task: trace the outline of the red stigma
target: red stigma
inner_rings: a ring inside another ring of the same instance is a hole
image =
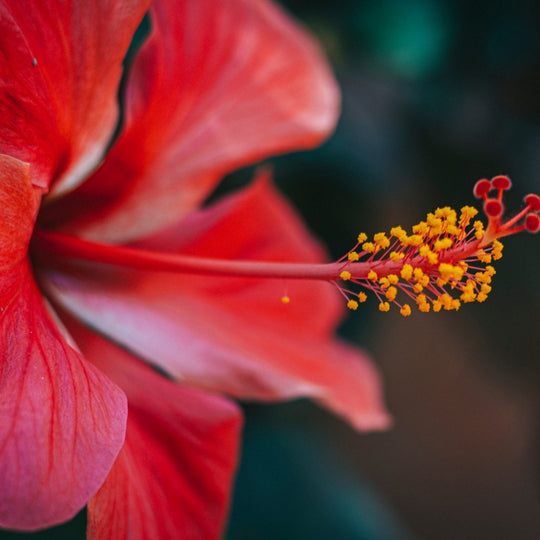
[[[512,185],[511,180],[506,176],[501,175],[494,177],[491,181],[491,186],[493,189],[506,190],[510,189]]]
[[[503,205],[499,200],[495,199],[487,199],[484,204],[484,212],[488,218],[496,218],[502,215],[503,209]]]
[[[540,211],[540,198],[538,195],[534,194],[530,194],[526,196],[525,195],[524,201],[530,208],[533,212],[537,212]]]
[[[491,188],[491,183],[489,180],[485,179],[480,179],[482,180],[477,181],[474,187],[473,192],[474,196],[477,198],[485,198],[490,190]]]
[[[537,233],[540,229],[540,217],[536,214],[534,213],[530,213],[526,216],[525,221],[525,227],[527,231],[533,233]]]

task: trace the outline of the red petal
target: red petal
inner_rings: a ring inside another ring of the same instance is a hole
[[[0,153],[0,274],[19,263],[26,258],[28,245],[33,229],[41,197],[41,191],[32,186],[30,178],[30,168],[28,164]]]
[[[174,384],[123,351],[81,327],[69,326],[86,357],[95,361],[100,368],[124,389],[128,397],[129,413],[125,444],[107,480],[88,505],[89,539],[153,539],[181,537],[187,539],[219,538],[227,513],[233,474],[236,466],[241,417],[237,406],[223,398]]]
[[[26,530],[49,526],[68,519],[81,509],[102,483],[122,444],[126,417],[125,397],[111,382],[84,361],[80,355],[67,345],[47,310],[32,277],[27,258],[27,249],[39,203],[41,192],[31,184],[28,164],[0,154],[0,458],[0,526]]]
[[[31,275],[28,265],[23,262],[0,275],[0,349],[2,353],[0,364],[0,527],[28,530],[50,526],[69,519],[82,508],[103,482],[123,442],[127,409],[124,394],[68,345],[49,314]]]
[[[74,216],[86,215],[77,225],[85,236],[111,241],[132,239],[161,228],[186,215],[198,206],[225,173],[269,155],[317,144],[333,129],[339,109],[339,95],[333,78],[318,48],[305,33],[269,2],[248,0],[165,0],[152,6],[153,33],[136,60],[130,75],[126,106],[127,125],[124,133],[95,177],[83,187],[78,200],[70,203]],[[89,196],[97,200],[88,212]],[[77,228],[70,222],[71,232]]]
[[[96,166],[109,141],[117,120],[117,94],[122,62],[133,33],[149,4],[149,0],[112,1],[108,0],[76,1],[41,0],[31,4],[18,0],[0,0],[0,116],[2,123],[0,130],[0,152],[28,162],[32,165],[32,179],[35,185],[46,189],[54,178],[64,189],[71,188]]]
[[[379,380],[366,355],[334,340],[331,333],[343,308],[331,286],[325,283],[301,282],[284,283],[278,280],[203,277],[112,269],[97,265],[81,265],[73,275],[50,273],[48,277],[50,290],[61,303],[91,325],[132,351],[177,377],[202,387],[244,398],[271,400],[303,395],[311,396],[346,417],[358,428],[379,428],[387,425],[388,419],[381,402]],[[175,251],[183,246],[183,252],[221,257],[261,260],[320,260],[321,253],[286,203],[267,183],[263,182],[181,223],[176,230],[180,239],[173,245],[171,231],[151,240],[154,246]],[[292,303],[284,307],[280,300],[286,286]]]

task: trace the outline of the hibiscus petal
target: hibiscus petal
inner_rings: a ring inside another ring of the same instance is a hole
[[[55,524],[70,518],[85,505],[90,496],[100,487],[123,442],[126,414],[126,401],[122,392],[67,345],[46,307],[33,279],[27,258],[27,249],[41,194],[31,183],[29,165],[9,156],[0,155],[0,469],[0,527],[30,530]]]
[[[29,164],[0,153],[0,273],[9,269],[18,264],[26,257],[28,246],[39,207],[42,192],[31,184]]]
[[[69,519],[82,508],[103,482],[123,442],[127,409],[124,395],[116,386],[89,364],[65,342],[55,323],[48,313],[27,265],[23,263],[10,271],[1,273],[0,316],[0,349],[2,353],[0,364],[0,477],[2,486],[0,500],[0,527],[29,530],[50,526]]]
[[[54,178],[58,179],[54,190],[71,188],[96,166],[109,142],[117,120],[117,95],[122,62],[133,34],[149,4],[149,0],[131,0],[119,2],[110,0],[78,1],[41,0],[30,4],[16,0],[0,0],[0,116],[2,123],[0,130],[0,151],[32,164],[32,178],[35,185],[47,189]]]
[[[275,153],[312,146],[320,142],[334,127],[339,109],[339,94],[333,78],[321,53],[309,36],[276,7],[265,0],[165,0],[154,4],[151,11],[153,32],[134,63],[127,90],[125,131],[96,175],[83,186],[77,198],[70,202],[71,216],[79,218],[77,225],[69,223],[70,230],[104,241],[125,241],[159,229],[193,211],[227,172]]]
[[[86,358],[90,359],[125,391],[128,397],[129,413],[125,444],[105,483],[88,505],[88,538],[98,540],[115,539],[180,538],[187,539],[218,538],[222,531],[228,509],[232,479],[236,466],[241,416],[235,404],[223,398],[174,384],[125,352],[80,326],[75,327],[70,322],[69,327]]]
[[[74,266],[72,272],[62,263],[62,270],[49,270],[46,279],[47,287],[59,302],[89,324],[130,350],[182,380],[210,390],[225,392],[236,397],[269,400],[306,396],[310,396],[347,418],[359,429],[381,428],[388,425],[388,417],[383,407],[378,376],[365,354],[335,340],[331,333],[344,306],[337,303],[336,292],[326,283],[296,281],[286,284],[278,280],[209,277],[137,271],[89,263]],[[206,255],[248,260],[320,260],[321,252],[307,233],[286,203],[266,181],[259,184],[183,222],[177,229],[180,238],[177,243],[167,245],[172,251],[184,246],[184,253],[199,254],[203,249]],[[169,231],[151,239],[156,248],[162,248],[175,236]],[[286,286],[292,301],[286,307],[279,301]]]

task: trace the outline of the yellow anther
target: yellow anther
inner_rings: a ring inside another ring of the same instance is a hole
[[[401,315],[405,317],[410,316],[411,314],[411,309],[410,305],[406,304],[404,304],[400,310]]]
[[[413,234],[403,239],[403,242],[408,246],[415,246],[413,247],[420,246],[423,242],[423,237],[417,234]]]
[[[487,298],[487,294],[480,292],[479,294],[478,292],[477,299],[476,297],[477,302],[484,302]]]
[[[453,277],[456,281],[460,281],[463,277],[464,273],[464,271],[462,267],[458,265],[454,265],[456,266],[453,266]]]
[[[502,256],[503,245],[500,241],[496,240],[495,240],[492,245],[493,249],[492,252],[493,260],[497,260],[501,258]]]
[[[405,237],[407,236],[406,231],[400,226],[396,226],[398,227],[393,227],[390,231],[390,235],[395,237],[399,239],[400,240]]]
[[[362,245],[363,252],[364,251],[369,253],[373,253],[375,250],[375,245],[371,242],[364,242]]]
[[[358,245],[364,243],[367,239],[367,235],[364,233],[360,233],[357,238]]]
[[[412,227],[412,232],[415,234],[423,236],[428,232],[428,226],[426,222],[422,221]]]
[[[474,302],[476,298],[476,294],[468,289],[466,290],[464,289],[460,297],[461,300],[465,303],[467,303]]]
[[[357,310],[359,304],[358,303],[356,300],[350,299],[347,303],[347,307],[352,310]]]
[[[367,276],[367,279],[371,281],[376,282],[378,278],[376,271],[370,270]]]
[[[390,304],[387,302],[381,302],[379,305],[379,310],[382,312],[388,312],[390,309]]]
[[[416,303],[419,305],[425,303],[427,303],[427,297],[424,295],[426,294],[419,294],[416,299]]]
[[[442,238],[444,239],[437,240],[434,245],[434,248],[437,252],[442,250],[449,249],[453,244],[453,242],[451,238]]]
[[[350,272],[345,270],[340,273],[339,276],[343,281],[347,281],[351,279],[351,274]]]
[[[358,300],[360,303],[364,303],[367,299],[367,295],[363,292],[359,292],[357,296],[358,296]]]
[[[426,302],[419,304],[418,308],[419,308],[420,311],[426,313],[430,311],[430,304]]]
[[[490,276],[492,276],[496,274],[496,271],[494,267],[490,265],[487,265],[485,269],[486,273]]]
[[[359,260],[359,255],[357,252],[353,251],[349,253],[347,257],[349,261],[354,262]]]
[[[395,274],[389,274],[387,277],[389,281],[392,285],[396,285],[399,281],[399,277]]]
[[[396,263],[400,261],[404,256],[404,254],[393,251],[394,252],[391,252],[389,257],[391,261]]]
[[[434,300],[432,303],[434,313],[435,312],[440,312],[442,308],[442,303],[438,300]]]
[[[453,299],[451,303],[451,309],[453,309],[457,311],[461,306],[461,304],[459,300],[457,299]]]
[[[379,246],[383,249],[387,249],[390,245],[390,241],[386,236],[384,232],[382,232],[374,235],[374,240],[375,244]]]
[[[485,250],[480,250],[476,252],[477,259],[484,263],[491,263],[492,261],[492,256],[484,251]]]
[[[449,310],[452,309],[452,298],[448,293],[444,293],[438,297],[439,302],[440,302],[445,310]]]
[[[423,289],[424,288],[420,283],[416,283],[413,288],[413,289],[416,293],[420,293]]]
[[[386,299],[391,302],[394,301],[397,295],[397,288],[393,286],[392,286],[390,287],[389,287],[385,294]]]
[[[446,282],[454,276],[454,266],[448,263],[441,263],[438,268],[439,273],[442,280]]]
[[[406,280],[410,280],[412,278],[413,274],[413,267],[409,264],[404,264],[400,272],[401,277]]]
[[[290,297],[286,296],[288,295],[283,295],[285,296],[282,296],[281,301],[283,304],[287,304],[290,303]]]
[[[470,220],[475,217],[478,213],[478,211],[476,208],[469,206],[465,206],[461,208],[461,212],[460,216],[459,225],[463,227],[467,226]]]
[[[481,293],[488,294],[491,292],[492,288],[490,285],[483,283],[485,284],[482,284],[480,289]]]
[[[382,289],[385,289],[389,287],[390,286],[390,282],[388,278],[387,277],[383,277],[379,280],[379,284]]]

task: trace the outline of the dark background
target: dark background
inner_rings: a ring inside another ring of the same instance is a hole
[[[539,359],[540,237],[525,234],[506,240],[504,258],[498,263],[493,292],[486,304],[469,304],[456,313],[416,314],[406,320],[394,313],[380,314],[369,302],[349,317],[341,332],[371,352],[383,375],[388,405],[396,422],[388,433],[360,435],[309,403],[249,408],[243,460],[228,539],[357,539],[496,540],[540,538]],[[518,0],[512,2],[415,0],[336,1],[287,0],[282,3],[317,34],[329,56],[343,92],[343,113],[335,136],[319,150],[274,160],[276,178],[336,259],[351,247],[358,232],[374,233],[398,224],[409,228],[437,206],[475,204],[471,191],[476,179],[507,173],[515,182],[507,203],[508,213],[519,209],[524,194],[540,190],[540,2]]]
[[[388,405],[396,421],[393,430],[382,434],[359,434],[307,401],[271,406],[247,405],[243,455],[227,540],[357,539],[362,540],[540,539],[539,358],[540,238],[525,235],[507,240],[488,303],[467,305],[458,312],[414,315],[406,320],[394,313],[382,314],[367,304],[349,317],[342,329],[343,336],[369,350],[383,374]],[[319,37],[333,65],[343,93],[343,113],[335,136],[320,149],[272,160],[277,181],[336,259],[349,249],[360,230],[371,234],[398,224],[409,228],[437,206],[473,204],[471,190],[476,179],[506,173],[515,181],[507,206],[517,210],[523,194],[540,190],[540,3],[531,0],[495,1],[386,0],[360,1],[289,0],[281,2]],[[39,535],[0,533],[0,538],[76,538],[84,536],[83,513],[74,522]],[[229,187],[239,184],[252,173],[246,170],[227,179]]]

